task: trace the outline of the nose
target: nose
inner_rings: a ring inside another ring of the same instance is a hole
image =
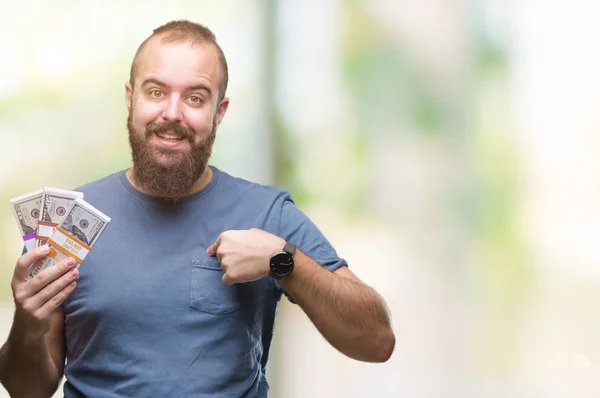
[[[166,103],[166,107],[163,111],[162,116],[165,120],[172,121],[180,121],[183,119],[183,115],[181,105],[178,96],[171,96]]]

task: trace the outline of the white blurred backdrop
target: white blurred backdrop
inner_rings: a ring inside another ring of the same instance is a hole
[[[4,341],[10,328],[13,308],[9,282],[22,245],[8,199],[44,185],[72,188],[130,165],[125,119],[124,85],[135,48],[154,28],[172,19],[185,18],[208,25],[216,34],[229,61],[231,105],[218,133],[213,163],[233,175],[289,189],[299,206],[316,222],[357,275],[380,292],[389,304],[397,339],[396,352],[386,364],[364,364],[349,359],[329,347],[299,308],[282,300],[268,372],[272,397],[393,398],[599,397],[600,393],[600,317],[595,305],[600,299],[600,222],[600,52],[596,48],[600,3],[582,0],[420,0],[320,0],[140,1],[1,1],[0,34],[0,203],[0,313],[0,340]]]

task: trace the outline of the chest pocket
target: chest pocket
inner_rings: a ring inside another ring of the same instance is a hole
[[[222,272],[218,259],[214,257],[206,257],[204,258],[192,258],[192,264],[190,306],[195,309],[215,315],[221,315],[237,311],[241,306],[238,285],[227,286],[222,283],[223,270]]]

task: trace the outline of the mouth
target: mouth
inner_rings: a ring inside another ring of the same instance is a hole
[[[154,133],[154,141],[160,146],[164,148],[173,149],[178,149],[182,148],[189,147],[189,141],[185,134],[176,133],[172,131],[165,131],[167,132]]]
[[[164,140],[171,141],[175,142],[184,140],[186,137],[183,135],[175,133],[171,131],[166,132],[155,133],[158,137]]]

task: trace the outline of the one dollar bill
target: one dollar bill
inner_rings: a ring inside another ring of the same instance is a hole
[[[83,198],[83,192],[72,191],[49,187],[44,187],[42,198],[36,238],[37,246],[44,244],[53,233],[55,228],[63,220],[70,210],[76,198]]]
[[[30,269],[28,277],[31,278],[43,270],[68,257],[74,258],[79,267],[110,221],[110,218],[88,203],[81,198],[76,198],[71,208],[60,224],[56,227],[54,232],[47,242],[51,248],[50,252],[47,256],[33,264]]]
[[[10,200],[11,207],[19,228],[25,247],[26,251],[28,251],[35,247],[36,237],[36,233],[38,226],[38,220],[40,215],[40,211],[43,192],[41,188],[37,190],[14,198]]]

